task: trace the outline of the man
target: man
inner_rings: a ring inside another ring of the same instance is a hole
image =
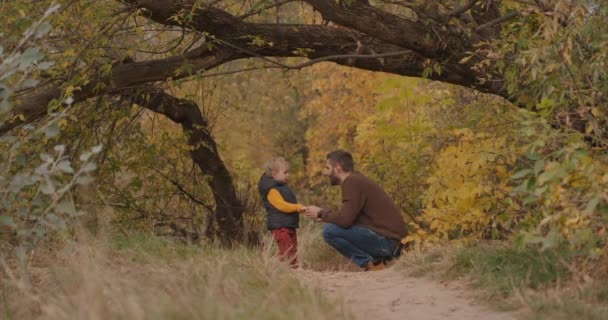
[[[310,206],[305,209],[304,213],[308,218],[321,220],[326,223],[323,229],[323,236],[326,242],[346,257],[366,271],[383,269],[387,261],[399,256],[400,252],[400,240],[406,236],[406,227],[398,209],[390,198],[378,184],[354,170],[354,162],[351,154],[342,150],[337,150],[328,154],[324,174],[329,177],[331,185],[340,185],[342,192],[342,207],[338,210],[323,209],[315,206]]]

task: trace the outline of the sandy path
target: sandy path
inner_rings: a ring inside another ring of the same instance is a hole
[[[356,319],[367,320],[371,319],[376,320],[408,319],[421,320],[432,320],[457,319],[511,320],[515,319],[514,315],[490,310],[467,297],[463,289],[455,284],[444,284],[422,278],[413,278],[404,276],[399,272],[391,268],[380,271],[372,272],[318,272],[307,270],[298,271],[302,281],[320,288],[329,297],[336,297],[336,301],[343,301],[347,310],[351,310]]]

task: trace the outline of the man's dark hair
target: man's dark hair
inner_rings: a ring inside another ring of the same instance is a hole
[[[350,172],[354,171],[354,163],[352,155],[348,152],[343,150],[336,150],[327,154],[327,158],[334,167],[337,163],[341,166],[342,170],[346,172]]]

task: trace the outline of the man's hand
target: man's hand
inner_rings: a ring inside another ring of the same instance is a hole
[[[322,209],[318,207],[313,205],[314,206],[309,206],[304,208],[303,214],[312,219],[317,219],[318,215],[318,214],[321,210]]]

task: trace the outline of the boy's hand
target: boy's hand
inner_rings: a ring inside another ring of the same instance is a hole
[[[318,207],[313,205],[314,206],[310,206],[306,207],[302,214],[306,215],[309,218],[313,219],[317,219],[318,218],[318,214],[321,210],[322,209]]]

